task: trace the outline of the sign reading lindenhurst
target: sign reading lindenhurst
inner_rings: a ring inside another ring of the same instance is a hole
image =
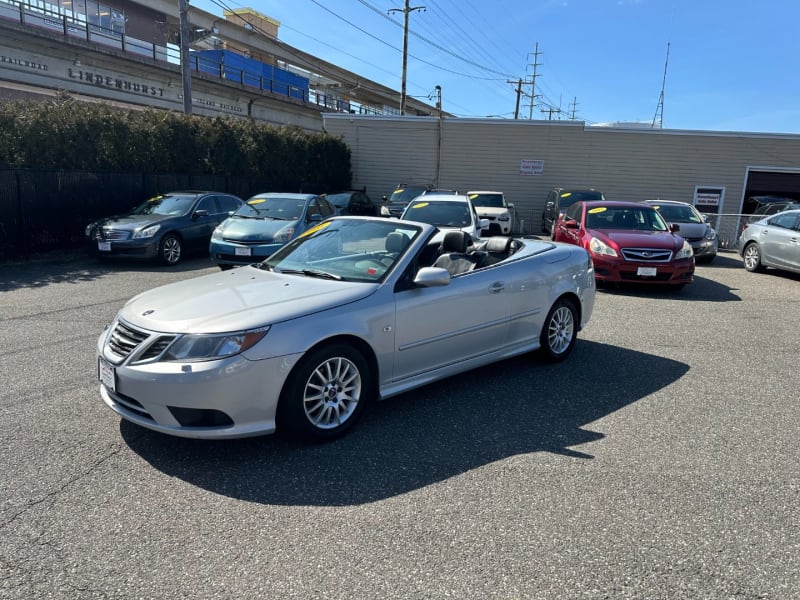
[[[165,97],[165,89],[139,82],[127,80],[116,77],[108,76],[97,73],[70,68],[68,70],[68,75],[70,78],[101,87],[117,89],[122,91],[158,97]]]

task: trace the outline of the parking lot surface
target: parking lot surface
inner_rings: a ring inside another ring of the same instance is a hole
[[[206,259],[190,260],[175,269],[82,259],[0,265],[0,598],[501,598],[670,598],[800,598],[800,421],[798,359],[800,352],[800,275],[746,273],[737,254],[724,252],[710,265],[698,265],[694,283],[679,292],[637,288],[600,290],[593,318],[567,361],[554,366],[528,356],[509,360],[379,403],[351,434],[333,443],[310,446],[278,436],[212,443],[167,437],[121,422],[99,399],[94,350],[97,336],[126,299],[152,286],[216,271]]]

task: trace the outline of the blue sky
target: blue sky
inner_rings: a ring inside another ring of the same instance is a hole
[[[411,11],[406,94],[426,100],[440,84],[444,110],[460,117],[514,117],[517,79],[530,80],[537,61],[533,119],[577,118],[591,124],[610,122],[652,122],[657,115],[669,43],[669,54],[662,115],[664,128],[697,130],[800,133],[800,2],[789,0],[569,0],[413,0],[411,7],[425,6],[425,11]],[[279,40],[400,92],[403,36],[403,14],[389,10],[403,7],[404,0],[191,0],[192,5],[220,16],[224,8],[251,8],[280,21]],[[521,99],[520,117],[531,116],[529,95]],[[530,95],[530,84],[522,88]]]

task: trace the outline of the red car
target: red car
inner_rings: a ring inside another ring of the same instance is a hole
[[[589,252],[593,260],[596,280],[600,282],[619,283],[630,282],[669,285],[679,288],[693,281],[695,262],[691,245],[678,234],[679,226],[667,224],[655,208],[646,204],[636,202],[582,201],[570,206],[564,215],[559,217],[554,227],[554,240],[581,246]]]

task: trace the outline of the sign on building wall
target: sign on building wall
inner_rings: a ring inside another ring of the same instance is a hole
[[[695,188],[694,203],[698,210],[705,213],[718,213],[722,202],[724,191],[723,187],[714,188],[710,187],[699,187]]]
[[[544,160],[522,159],[520,165],[520,175],[542,175],[544,171]]]

